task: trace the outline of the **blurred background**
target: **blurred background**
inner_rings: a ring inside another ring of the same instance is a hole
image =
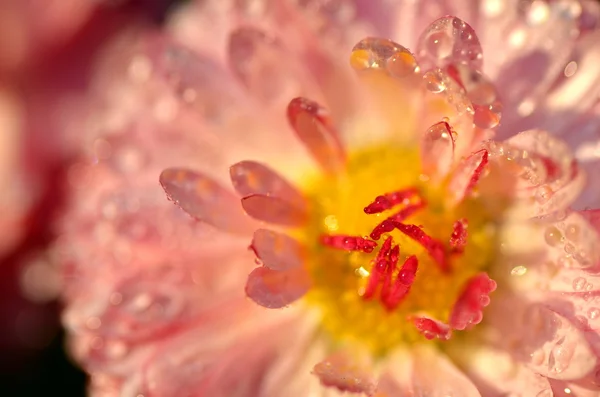
[[[65,355],[63,338],[58,315],[60,306],[53,298],[57,295],[44,249],[53,237],[50,225],[53,215],[61,205],[61,181],[65,180],[70,156],[68,143],[58,131],[61,104],[65,98],[74,97],[85,90],[89,77],[92,60],[103,44],[127,27],[160,25],[180,0],[0,0],[0,190],[0,229],[4,232],[0,244],[0,396],[39,396],[43,395],[84,396],[86,376],[75,367]],[[42,288],[26,288],[36,284]]]

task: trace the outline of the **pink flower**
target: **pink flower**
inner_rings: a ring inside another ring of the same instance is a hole
[[[592,2],[558,1],[411,2],[309,1],[206,1],[184,7],[173,16],[168,35],[135,31],[115,43],[100,61],[88,114],[81,124],[90,150],[73,169],[71,206],[60,222],[62,234],[54,248],[65,276],[65,323],[70,333],[70,351],[91,375],[91,395],[124,396],[299,396],[351,393],[370,396],[594,396],[600,389],[597,278],[600,256],[597,211],[576,209],[599,200],[593,182],[586,185],[585,168],[593,178],[598,141],[591,131],[597,126],[598,56],[597,6]],[[169,198],[196,220],[163,199],[157,175]]]

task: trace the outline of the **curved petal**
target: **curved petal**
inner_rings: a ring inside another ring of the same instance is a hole
[[[472,382],[452,364],[450,360],[441,353],[434,350],[430,347],[418,347],[413,350],[412,354],[413,362],[412,385],[415,397],[441,397],[450,395],[454,395],[464,397],[481,397],[480,393]]]
[[[167,194],[168,198],[192,216],[225,231],[244,234],[249,232],[254,228],[254,224],[243,212],[235,195],[207,176],[185,169],[171,168],[163,171],[160,176],[160,183]]]

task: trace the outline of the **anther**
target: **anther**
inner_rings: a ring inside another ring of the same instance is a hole
[[[396,229],[397,229],[423,246],[432,258],[439,266],[443,272],[448,272],[450,269],[443,243],[433,238],[426,233],[419,227],[415,225],[408,225],[401,223],[392,221]]]
[[[450,326],[439,321],[423,316],[413,316],[409,318],[413,323],[417,329],[426,339],[431,340],[435,338],[442,340],[446,340],[450,339],[452,332]]]
[[[402,204],[408,204],[410,199],[418,194],[417,188],[410,188],[398,191],[384,194],[385,195],[377,196],[376,200],[363,209],[366,214],[373,214],[380,213],[384,211],[392,208],[397,205]]]
[[[463,252],[467,242],[468,230],[467,232],[468,224],[467,219],[460,219],[455,222],[453,226],[453,230],[450,238],[449,243],[452,248],[452,253],[455,253],[459,254]]]
[[[402,266],[395,280],[393,285],[391,285],[387,288],[382,289],[381,300],[388,311],[394,310],[408,294],[415,278],[418,267],[418,261],[417,256],[413,255],[406,259],[406,260]]]
[[[388,267],[389,257],[388,257],[392,247],[392,237],[388,237],[383,244],[374,262],[363,296],[363,298],[367,300],[373,297],[382,278],[385,274],[387,267]]]
[[[337,235],[321,235],[321,243],[332,248],[340,249],[350,251],[359,251],[367,253],[371,253],[378,243],[359,236]]]
[[[402,222],[419,210],[425,207],[426,203],[422,199],[419,203],[411,204],[401,210],[395,214],[389,217],[374,228],[370,235],[373,240],[378,240],[382,234],[387,233],[393,231],[395,227],[394,222]]]

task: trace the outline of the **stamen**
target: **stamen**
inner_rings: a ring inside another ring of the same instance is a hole
[[[381,301],[385,303],[389,295],[392,288],[392,277],[395,270],[396,270],[399,258],[400,249],[399,245],[394,245],[391,250],[389,254],[389,258],[385,273],[385,277],[381,291]]]
[[[489,278],[486,273],[480,273],[469,280],[466,285],[464,290],[455,304],[450,316],[450,325],[453,329],[462,330],[473,326],[480,323],[483,317],[482,309],[487,306],[490,302],[489,294],[495,290],[497,285],[495,281]]]
[[[415,204],[411,204],[401,210],[395,214],[387,218],[374,228],[370,235],[371,239],[378,240],[382,234],[390,232],[394,230],[395,226],[392,222],[402,222],[419,210],[425,207],[426,203],[423,199],[421,201]]]
[[[402,204],[408,204],[408,200],[415,196],[419,194],[416,188],[410,188],[398,191],[384,194],[385,195],[377,196],[376,200],[363,209],[366,214],[371,214],[380,213],[384,211],[392,208],[397,205]]]
[[[380,282],[382,277],[385,273],[389,260],[388,256],[391,250],[392,237],[388,237],[383,244],[375,260],[375,263],[371,271],[365,291],[362,297],[367,300],[373,297]]]
[[[359,236],[337,235],[321,235],[321,243],[325,245],[333,248],[345,250],[350,251],[361,251],[367,253],[371,253],[376,246],[378,246],[376,242]]]
[[[381,297],[383,305],[390,311],[394,310],[402,301],[407,296],[414,281],[418,267],[418,260],[416,256],[412,255],[405,261],[397,276],[393,286],[387,289],[383,288]]]
[[[431,340],[435,338],[442,340],[449,340],[451,336],[452,332],[450,326],[439,321],[423,316],[415,316],[410,318],[417,329],[426,339]]]
[[[443,243],[433,238],[427,234],[419,227],[415,225],[408,225],[398,222],[391,221],[397,229],[423,246],[431,257],[437,262],[443,272],[447,272],[450,270],[448,261],[447,261],[445,249]]]
[[[450,238],[449,243],[452,248],[452,253],[456,253],[459,254],[463,252],[467,242],[468,230],[467,232],[468,224],[467,219],[460,219],[455,222],[453,226],[453,231]]]

